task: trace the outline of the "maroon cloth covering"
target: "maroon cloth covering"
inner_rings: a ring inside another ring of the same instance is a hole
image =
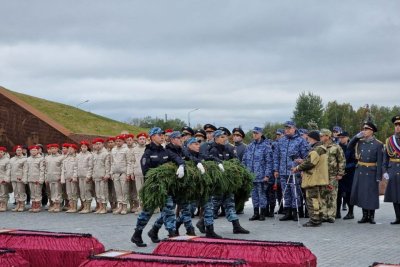
[[[60,233],[38,231],[18,230],[0,230],[0,247],[5,247],[13,249],[30,263],[32,267],[55,266],[79,266],[79,264],[88,258],[88,256],[104,252],[105,248],[97,239],[88,234]]]
[[[214,259],[200,258],[176,256],[160,255],[154,254],[140,253],[125,251],[120,252],[116,251],[108,251],[106,253],[94,256],[82,263],[80,267],[117,267],[129,267],[133,266],[150,267],[186,266],[216,267],[232,267],[230,266],[244,267],[248,266],[245,261],[233,259]],[[121,254],[119,255],[107,256],[109,252],[113,253],[115,252]]]
[[[28,267],[30,266],[29,262],[24,259],[23,257],[16,253],[16,251],[11,249],[1,248],[0,249],[0,266],[5,267]]]
[[[250,266],[292,267],[313,267],[317,266],[317,259],[315,255],[301,243],[291,242],[266,241],[254,240],[222,239],[215,239],[196,237],[198,238],[173,238],[164,240],[158,245],[154,251],[155,254],[169,255],[192,256],[214,258],[238,258],[246,260]]]
[[[372,267],[400,267],[400,262],[399,264],[395,264],[379,263],[375,263],[377,262],[373,263]]]

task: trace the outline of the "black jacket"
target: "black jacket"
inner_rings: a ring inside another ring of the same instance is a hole
[[[213,160],[219,163],[223,162],[221,161],[237,158],[236,151],[235,153],[234,147],[228,144],[223,145],[215,143],[211,143],[208,153],[208,160]]]

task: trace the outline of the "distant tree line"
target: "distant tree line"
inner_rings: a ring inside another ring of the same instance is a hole
[[[308,130],[326,128],[331,129],[337,125],[341,127],[351,135],[358,133],[361,129],[363,122],[367,120],[372,120],[377,126],[379,131],[376,135],[379,140],[384,141],[387,137],[393,133],[393,125],[391,122],[391,118],[396,115],[400,114],[400,106],[387,107],[375,105],[367,105],[354,109],[350,103],[339,103],[335,101],[328,102],[324,107],[321,97],[310,92],[302,92],[297,99],[292,119],[296,124],[298,128],[304,128]],[[187,123],[179,119],[172,119],[167,120],[159,118],[154,118],[149,116],[142,118],[133,118],[126,123],[143,128],[151,128],[157,126],[165,129],[169,128],[179,130]],[[264,127],[265,136],[274,139],[276,130],[283,127],[283,122],[279,123],[265,122]],[[245,142],[251,141],[251,129],[246,135]],[[195,125],[194,129],[202,128],[202,125]]]

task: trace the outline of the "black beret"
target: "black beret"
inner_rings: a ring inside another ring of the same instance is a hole
[[[308,137],[309,137],[317,141],[320,141],[320,133],[321,132],[317,131],[313,130],[315,131],[311,131],[308,133]]]
[[[211,124],[205,124],[203,128],[204,130],[211,129],[214,131],[218,130],[217,129],[217,127]]]
[[[205,139],[206,137],[206,132],[204,131],[205,130],[199,129],[195,131],[195,136],[198,135],[202,135]]]
[[[232,134],[235,134],[236,133],[242,136],[243,139],[245,136],[245,135],[244,131],[240,128],[237,127],[232,130]]]
[[[194,131],[191,127],[187,126],[184,126],[181,130],[182,133],[185,131],[189,133],[193,136],[194,135]]]
[[[392,118],[392,123],[395,123],[396,121],[400,121],[400,115],[397,115]]]
[[[225,127],[219,127],[218,130],[222,130],[224,132],[226,132],[224,133],[228,136],[231,136],[231,132]]]
[[[369,121],[365,122],[364,121],[364,126],[367,126],[373,130],[373,132],[377,132],[378,131],[377,127],[373,122]]]
[[[344,131],[340,133],[339,132],[338,137],[349,137],[349,135],[347,131]]]

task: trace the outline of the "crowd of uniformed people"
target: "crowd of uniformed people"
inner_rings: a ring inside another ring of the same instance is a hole
[[[253,211],[250,221],[261,220],[281,214],[280,221],[297,221],[301,217],[310,219],[303,227],[319,227],[323,222],[332,223],[341,218],[341,208],[348,210],[343,220],[354,220],[354,205],[362,208],[363,217],[357,222],[375,224],[375,210],[379,209],[379,182],[384,178],[388,181],[384,200],[393,203],[396,219],[391,224],[400,224],[400,116],[394,116],[392,120],[395,132],[382,143],[373,136],[379,130],[373,122],[367,120],[362,127],[362,131],[350,139],[349,134],[338,126],[331,129],[312,130],[298,129],[293,121],[286,121],[283,129],[277,129],[275,139],[269,139],[264,136],[262,127],[252,128],[252,142],[244,145],[245,132],[240,128],[234,128],[231,133],[227,128],[206,124],[202,129],[194,130],[187,126],[177,131],[155,127],[147,133],[142,132],[136,136],[126,133],[105,139],[99,138],[74,144],[48,144],[45,148],[39,144],[28,147],[17,145],[12,158],[5,147],[0,147],[0,212],[8,211],[10,194],[14,194],[15,206],[10,210],[23,213],[30,204],[29,212],[37,213],[47,207],[48,212],[57,213],[64,210],[68,213],[126,214],[130,211],[139,215],[131,241],[138,246],[146,246],[142,238],[142,232],[155,211],[142,206],[138,192],[142,188],[147,171],[168,162],[174,162],[177,166],[177,179],[185,176],[185,161],[193,161],[200,172],[205,173],[204,161],[215,161],[223,173],[223,161],[236,158],[255,175],[251,195]],[[170,195],[148,234],[153,242],[159,242],[158,232],[164,223],[170,237],[178,235],[180,226],[184,225],[187,235],[196,235],[191,219],[195,214],[200,216],[196,226],[200,232],[211,238],[221,238],[214,230],[214,220],[223,214],[232,224],[234,234],[249,234],[240,224],[238,214],[243,213],[245,199],[233,194],[211,196],[204,205]],[[94,212],[91,206],[93,200],[97,203]]]

